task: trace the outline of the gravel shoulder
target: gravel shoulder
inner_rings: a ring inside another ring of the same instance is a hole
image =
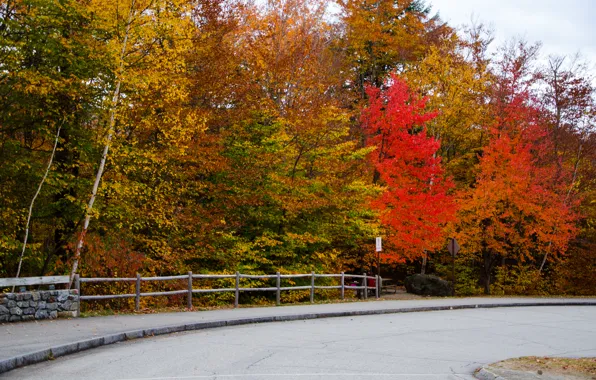
[[[596,379],[596,357],[581,358],[543,357],[529,356],[528,357],[512,358],[489,365],[493,372],[505,378],[510,378],[513,372],[520,372],[529,376],[544,379],[568,379],[572,380],[579,379],[587,379],[592,380]]]

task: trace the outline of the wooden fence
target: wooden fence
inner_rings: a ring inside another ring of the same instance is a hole
[[[69,284],[69,276],[45,276],[43,277],[30,277],[8,278],[0,278],[0,289],[7,287],[12,287],[14,292],[14,287],[19,286],[25,286],[46,285],[65,284]]]
[[[310,302],[314,303],[315,289],[339,289],[343,301],[346,290],[363,290],[364,299],[368,297],[369,289],[373,290],[368,286],[368,279],[375,279],[374,293],[378,300],[383,279],[377,276],[357,275],[341,273],[337,274],[317,274],[313,272],[309,274],[282,274],[278,272],[274,275],[250,275],[237,273],[233,275],[194,274],[189,271],[187,275],[152,277],[141,277],[139,273],[135,278],[82,278],[77,274],[74,279],[75,287],[79,293],[81,301],[102,300],[124,298],[135,298],[135,309],[139,310],[141,297],[165,296],[187,294],[187,307],[192,309],[192,294],[234,292],[235,296],[234,307],[238,308],[240,292],[255,291],[276,292],[276,304],[280,306],[280,297],[281,291],[300,290],[310,289]],[[81,283],[100,283],[103,282],[128,282],[135,283],[135,294],[90,295],[84,295],[81,291]],[[187,280],[187,289],[158,292],[141,292],[141,286],[142,282],[181,280]],[[203,288],[197,289],[193,288],[193,279],[227,279],[235,279],[235,287],[211,289]],[[252,279],[276,279],[276,287],[260,287],[254,288],[240,287],[241,278]],[[310,285],[304,286],[281,286],[281,279],[289,279],[293,278],[310,278]],[[315,286],[315,278],[340,278],[340,284],[329,286]],[[346,279],[361,279],[361,285],[350,284],[346,286]]]

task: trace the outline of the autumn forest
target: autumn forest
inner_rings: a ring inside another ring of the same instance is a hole
[[[596,295],[596,82],[582,56],[543,56],[538,41],[511,40],[496,47],[491,29],[477,21],[457,28],[444,22],[427,0],[75,0],[0,0],[0,277],[79,273],[99,277],[201,273],[340,273],[377,272],[376,235],[384,238],[380,257],[383,276],[399,279],[414,273],[429,273],[450,279],[452,259],[445,247],[454,236],[462,247],[455,259],[457,294]]]

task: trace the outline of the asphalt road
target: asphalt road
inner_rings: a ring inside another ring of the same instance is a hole
[[[86,318],[46,320],[24,323],[10,323],[0,324],[0,343],[8,342],[0,345],[0,360],[79,341],[108,335],[158,327],[217,321],[229,321],[274,316],[319,315],[342,312],[355,313],[361,312],[368,313],[391,311],[395,309],[406,310],[416,308],[491,305],[497,306],[502,305],[544,303],[594,303],[594,298],[506,298],[485,298],[481,297],[461,298],[443,298],[408,300],[391,300],[359,302],[346,302],[326,304],[315,304],[285,305],[281,307],[264,307],[185,312],[121,315]]]
[[[238,326],[143,339],[102,347],[1,374],[2,379],[271,379],[472,379],[474,370],[483,365],[510,357],[533,355],[566,356],[596,356],[596,306],[570,306],[460,310],[365,316]]]

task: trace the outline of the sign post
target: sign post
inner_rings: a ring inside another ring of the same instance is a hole
[[[380,253],[382,249],[382,238],[380,237],[376,237],[376,243],[377,261],[377,274],[379,277],[380,278],[381,277],[380,270]]]
[[[452,256],[453,259],[452,264],[452,279],[453,289],[454,295],[455,293],[455,258],[460,249],[460,247],[455,238],[450,238],[449,242],[447,246],[448,250]]]

